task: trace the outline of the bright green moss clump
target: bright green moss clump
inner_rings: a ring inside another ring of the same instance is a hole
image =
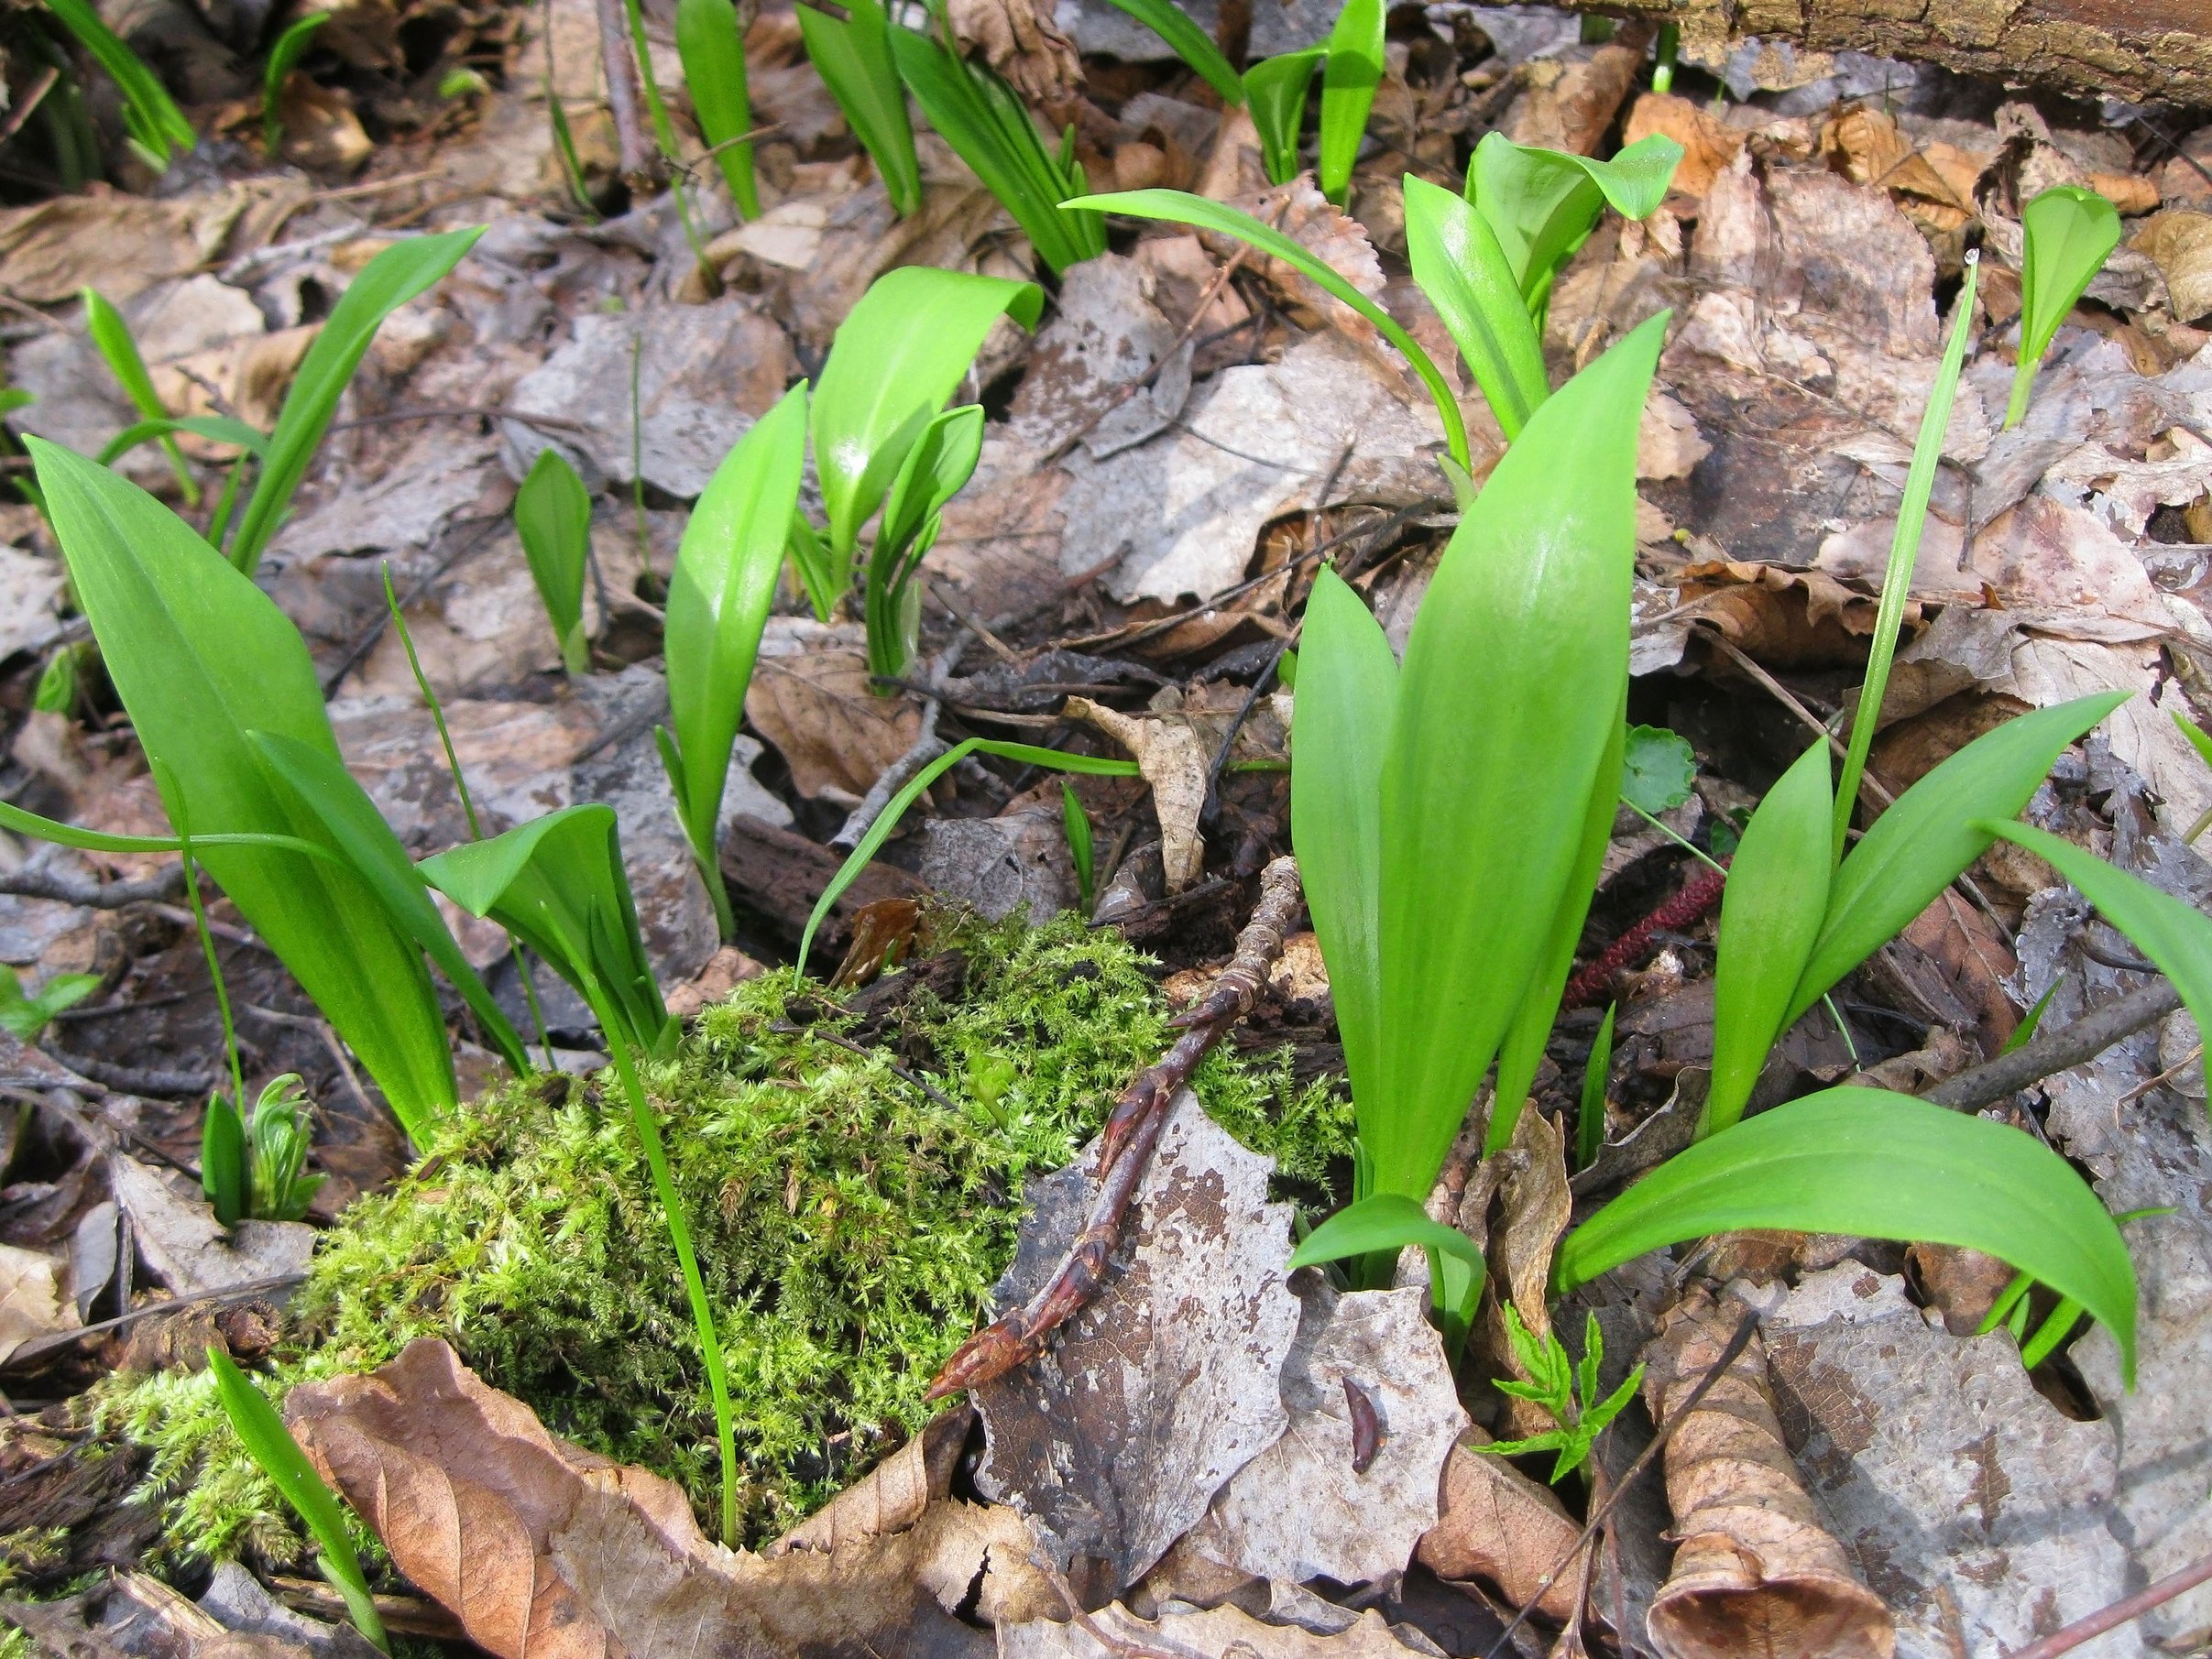
[[[969,958],[965,987],[944,998],[919,991],[893,1016],[888,1046],[860,1055],[812,1033],[849,1028],[842,1018],[794,1031],[787,1023],[794,976],[772,973],[702,1015],[676,1055],[646,1070],[732,1368],[749,1534],[764,1539],[811,1512],[931,1414],[921,1397],[931,1374],[987,1307],[987,1289],[1013,1257],[1024,1179],[1067,1162],[1131,1075],[1166,1046],[1166,1008],[1133,950],[1067,917],[1040,929],[969,927],[953,942]],[[711,1413],[673,1251],[651,1195],[626,1110],[596,1081],[537,1079],[477,1101],[395,1190],[358,1202],[323,1239],[291,1310],[301,1335],[272,1368],[281,1386],[378,1366],[419,1336],[444,1336],[487,1381],[529,1401],[557,1434],[682,1480],[705,1517],[716,1479]],[[103,1419],[152,1447],[174,1547],[195,1555],[290,1556],[297,1548],[276,1498],[230,1435],[204,1377],[118,1379],[101,1399]],[[1350,1149],[1350,1108],[1320,1088],[1294,1094],[1285,1067],[1258,1068],[1217,1053],[1199,1073],[1199,1092],[1223,1126],[1310,1184]],[[932,1082],[951,1108],[892,1071],[892,1060]]]

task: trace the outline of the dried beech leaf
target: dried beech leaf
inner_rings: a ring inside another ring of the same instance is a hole
[[[1782,1659],[1889,1659],[1895,1647],[1894,1621],[1883,1603],[1854,1576],[1847,1555],[1822,1525],[1817,1508],[1801,1485],[1776,1417],[1763,1347],[1756,1336],[1694,1410],[1674,1429],[1665,1453],[1666,1483],[1679,1544],[1672,1570],[1648,1615],[1648,1633],[1665,1659],[1716,1659],[1750,1653]],[[1661,1429],[1718,1359],[1733,1332],[1737,1316],[1696,1295],[1667,1315],[1647,1352],[1646,1401]]]
[[[986,1617],[1035,1618],[1050,1604],[1050,1590],[1028,1564],[1028,1534],[1012,1513],[948,1501],[929,1505],[905,1531],[855,1538],[832,1553],[800,1548],[772,1560],[722,1549],[702,1537],[680,1488],[646,1470],[619,1465],[552,1436],[523,1403],[482,1383],[443,1342],[422,1338],[378,1371],[293,1389],[285,1417],[312,1461],[381,1537],[401,1572],[460,1619],[472,1642],[502,1659],[602,1659],[699,1651],[748,1658],[838,1650],[920,1656],[981,1655],[988,1640],[948,1610],[972,1602]]]
[[[856,1486],[838,1494],[827,1506],[763,1549],[762,1555],[770,1560],[797,1549],[833,1553],[841,1546],[904,1530],[919,1522],[930,1503],[947,1498],[951,1476],[975,1413],[964,1402],[932,1419],[918,1435]]]
[[[1303,1317],[1279,1382],[1290,1425],[1282,1437],[1245,1466],[1218,1495],[1190,1541],[1203,1555],[1257,1577],[1296,1583],[1320,1577],[1353,1586],[1402,1573],[1420,1539],[1438,1522],[1440,1471],[1467,1421],[1420,1286],[1340,1294],[1317,1273],[1301,1282]],[[1371,1448],[1363,1446],[1349,1391],[1356,1389],[1380,1430]],[[1357,1467],[1363,1448],[1372,1453],[1367,1468]]]
[[[1283,1434],[1289,1422],[1277,1384],[1299,1325],[1299,1305],[1286,1282],[1291,1206],[1266,1201],[1272,1161],[1244,1150],[1210,1119],[1188,1089],[1177,1096],[1096,1300],[1066,1325],[1041,1358],[976,1392],[989,1448],[975,1479],[984,1495],[1023,1510],[1071,1576],[1079,1560],[1095,1561],[1114,1591],[1136,1581],[1203,1515],[1213,1494]],[[1095,1144],[1074,1165],[1033,1183],[1016,1261],[994,1292],[1002,1308],[1027,1299],[1054,1270],[1077,1233],[1094,1190]]]
[[[746,715],[753,726],[785,758],[797,792],[811,799],[833,791],[856,800],[865,794],[883,769],[910,748],[920,729],[920,712],[908,696],[879,696],[872,688],[858,627],[826,627],[803,619],[772,618],[763,636],[760,659],[746,695]]]
[[[1416,1559],[1440,1577],[1454,1580],[1480,1578],[1495,1587],[1509,1605],[1518,1610],[1535,1600],[1547,1617],[1564,1621],[1572,1612],[1578,1572],[1568,1569],[1544,1592],[1539,1582],[1575,1544],[1581,1530],[1549,1488],[1525,1475],[1503,1458],[1478,1451],[1479,1432],[1454,1447],[1443,1471],[1440,1519],[1419,1543]]]
[[[1203,872],[1204,844],[1199,830],[1213,755],[1187,719],[1134,717],[1080,697],[1069,697],[1065,712],[1068,718],[1087,721],[1124,748],[1134,759],[1153,791],[1155,809],[1162,830],[1162,859],[1167,892],[1178,893],[1195,883]]]
[[[1078,95],[1082,86],[1082,70],[1074,46],[1057,23],[1053,0],[950,0],[949,16],[954,33],[963,45],[979,51],[984,60],[1013,84],[1026,103],[1050,105]]]

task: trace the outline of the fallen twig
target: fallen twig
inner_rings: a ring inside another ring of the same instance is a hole
[[[1260,874],[1260,898],[1228,964],[1207,994],[1174,1021],[1183,1033],[1161,1059],[1136,1076],[1120,1097],[1101,1135],[1097,1162],[1101,1183],[1085,1225],[1058,1269],[1036,1295],[964,1343],[933,1380],[927,1397],[934,1400],[975,1388],[1003,1375],[1041,1352],[1052,1332],[1092,1300],[1103,1284],[1105,1267],[1175,1098],[1208,1052],[1255,1003],[1299,909],[1301,896],[1295,859],[1287,856],[1275,859]]]
[[[2097,1636],[2123,1625],[2188,1590],[2212,1579],[2212,1555],[2208,1555],[2151,1585],[2007,1655],[2005,1659],[2056,1659]]]
[[[625,182],[635,190],[652,181],[655,152],[647,138],[641,114],[641,97],[638,68],[631,48],[628,20],[622,0],[596,0],[596,10],[609,112],[617,134],[619,169]]]
[[[0,893],[108,910],[141,902],[174,900],[183,891],[183,868],[181,862],[147,878],[103,883],[95,877],[61,868],[27,867],[0,874]]]
[[[2119,998],[2062,1029],[2040,1034],[2020,1048],[1941,1082],[1921,1097],[1932,1102],[1962,1110],[1974,1110],[1992,1104],[2053,1075],[2086,1062],[2124,1038],[2161,1020],[2181,1007],[2181,998],[2169,981],[2161,978]]]

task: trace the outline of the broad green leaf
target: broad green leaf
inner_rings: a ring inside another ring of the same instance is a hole
[[[1668,728],[1637,725],[1626,730],[1621,799],[1654,817],[1682,805],[1690,798],[1696,774],[1696,757],[1689,741]]]
[[[1230,108],[1243,104],[1246,87],[1210,35],[1170,0],[1111,0],[1112,4],[1162,38],[1191,71],[1208,82]]]
[[[2129,693],[2107,692],[2030,713],[1985,733],[1933,769],[1888,808],[1845,857],[1830,883],[1825,918],[1786,1011],[1784,1024],[1793,1021],[1861,962],[1905,928],[1988,847],[1992,836],[1973,821],[2009,818],[2021,811],[2062,751],[2104,719]]]
[[[930,421],[908,453],[888,493],[877,536],[867,561],[864,598],[867,653],[871,674],[895,679],[905,674],[916,646],[920,593],[911,580],[940,532],[942,509],[971,476],[980,456],[985,421],[980,405],[969,405],[942,413]]]
[[[1346,202],[1350,180],[1375,93],[1385,72],[1385,0],[1345,0],[1327,41],[1320,115],[1317,182],[1323,195],[1341,207]]]
[[[807,919],[795,961],[803,971],[820,924],[895,829],[907,809],[944,773],[972,754],[981,753],[1066,772],[1108,776],[1136,776],[1140,770],[1134,762],[1076,754],[1015,742],[971,737],[962,741],[921,769],[911,780],[887,802],[826,888]]]
[[[1430,393],[1445,431],[1450,458],[1464,471],[1471,464],[1465,431],[1454,391],[1427,353],[1390,314],[1309,250],[1279,231],[1234,207],[1185,192],[1160,188],[1080,198],[1070,204],[1111,213],[1181,224],[1235,238],[1287,263],[1370,322],[1406,356]]]
[[[337,1497],[317,1473],[286,1427],[276,1408],[246,1376],[221,1344],[210,1344],[206,1356],[224,1409],[243,1445],[317,1540],[323,1571],[342,1594],[356,1629],[378,1648],[389,1651],[388,1642],[350,1539]]]
[[[796,16],[807,57],[844,114],[853,133],[872,158],[896,213],[910,217],[922,205],[921,176],[899,66],[893,58],[890,25],[879,0],[851,0],[849,21],[838,19],[812,6],[799,5]]]
[[[1928,506],[1962,366],[1974,310],[1977,261],[1969,256],[1963,284],[1955,302],[1955,320],[1946,351],[1939,365],[1918,433],[1884,573],[1868,660],[1834,797],[1832,863],[1843,857],[1866,760],[1878,719],[1927,515]]]
[[[1491,132],[1478,145],[1468,167],[1466,197],[1493,231],[1528,308],[1539,312],[1556,272],[1589,235],[1606,203],[1632,221],[1645,219],[1661,204],[1684,150],[1677,141],[1657,133],[1623,148],[1610,160],[1515,144],[1499,132]]]
[[[811,432],[833,553],[841,561],[850,561],[862,526],[875,510],[916,439],[957,388],[998,316],[1008,313],[1024,327],[1035,327],[1044,299],[1037,285],[914,265],[896,268],[876,278],[838,327],[812,405]]]
[[[159,439],[165,442],[174,433],[186,433],[213,442],[233,445],[257,457],[267,454],[268,440],[255,429],[231,418],[215,416],[173,418],[164,417],[144,420],[123,430],[102,449],[97,458],[101,465],[110,465],[124,453],[144,442]]]
[[[165,171],[172,147],[189,153],[197,144],[197,133],[165,90],[159,77],[102,19],[90,0],[46,0],[49,6],[115,81],[125,100],[126,126],[133,138],[144,147],[156,171]]]
[[[1375,1190],[1423,1197],[1541,962],[1579,856],[1592,794],[1609,750],[1617,756],[1635,547],[1635,450],[1642,407],[1667,322],[1661,312],[1617,344],[1539,409],[1451,538],[1411,631],[1382,780],[1381,964],[1385,1017],[1378,1088],[1354,1102]]]
[[[286,82],[309,47],[314,35],[332,16],[331,11],[312,11],[300,17],[286,27],[272,47],[264,70],[263,93],[263,133],[265,158],[275,158],[282,137],[281,100]]]
[[[1298,1245],[1287,1264],[1287,1271],[1412,1246],[1450,1255],[1470,1265],[1478,1275],[1484,1270],[1484,1259],[1473,1241],[1458,1229],[1429,1218],[1419,1203],[1398,1193],[1383,1192],[1357,1201],[1322,1222]]]
[[[2113,1331],[2130,1388],[2133,1381],[2136,1283],[2117,1225],[2079,1176],[2056,1152],[2020,1130],[1881,1090],[1839,1086],[1765,1111],[1674,1156],[1568,1236],[1555,1261],[1555,1280],[1562,1293],[1652,1250],[1724,1231],[1759,1228],[1950,1244],[1993,1255],[2075,1300]]]
[[[702,136],[715,151],[715,158],[741,219],[750,221],[761,216],[752,144],[731,142],[752,130],[753,125],[741,28],[732,0],[678,0],[675,16],[676,44],[685,82]]]
[[[1292,836],[1308,905],[1329,971],[1334,1005],[1354,1097],[1381,1085],[1377,1065],[1384,1017],[1378,933],[1382,852],[1381,771],[1396,699],[1398,666],[1381,626],[1352,589],[1325,564],[1317,576],[1304,616],[1301,683],[1293,708],[1291,802]]]
[[[1508,440],[1518,439],[1533,411],[1549,396],[1540,341],[1491,230],[1476,212],[1452,192],[1407,174],[1403,186],[1408,257],[1417,283],[1435,306]]]
[[[2077,186],[2057,185],[2038,193],[2021,211],[2024,250],[2021,287],[2020,338],[2014,380],[2003,426],[2009,430],[2025,416],[2036,371],[2058,329],[2119,241],[2122,230],[2115,206],[2098,193]]]
[[[268,458],[238,525],[230,557],[239,570],[250,576],[287,510],[335,412],[338,402],[383,321],[400,305],[421,295],[454,268],[483,233],[480,226],[400,241],[378,255],[354,278],[302,358],[270,436]]]
[[[589,491],[564,456],[550,444],[541,451],[515,497],[512,515],[531,575],[553,631],[566,673],[574,680],[589,671],[589,650],[584,625],[583,593],[590,549],[591,499]]]
[[[136,432],[148,423],[167,422],[170,413],[158,394],[130,329],[120,312],[96,290],[87,286],[81,292],[88,334],[142,420],[131,432]],[[201,493],[172,435],[164,431],[158,435],[188,505],[198,507]],[[112,464],[113,455],[103,451],[102,464]],[[111,442],[108,450],[120,453]]]
[[[1570,870],[1561,902],[1549,924],[1542,951],[1499,1049],[1494,1102],[1485,1141],[1486,1152],[1501,1151],[1509,1145],[1545,1052],[1599,879],[1617,810],[1625,746],[1626,675],[1620,676],[1621,712],[1589,796],[1575,863]]]
[[[389,917],[429,956],[476,1015],[488,1041],[520,1075],[531,1070],[520,1038],[456,943],[417,869],[369,797],[337,758],[323,748],[285,735],[257,730],[247,733],[272,773],[320,824],[353,871],[378,898]],[[203,839],[195,835],[193,844],[196,857]]]
[[[680,545],[667,598],[664,656],[675,764],[669,770],[681,817],[726,938],[733,926],[716,848],[721,805],[750,680],[781,569],[790,520],[797,503],[805,461],[806,383],[801,380],[748,431],[722,462],[694,508]]]
[[[204,1113],[201,1153],[203,1192],[218,1224],[227,1229],[246,1217],[250,1206],[245,1130],[236,1106],[219,1090],[212,1094]]]
[[[1048,149],[1025,105],[1002,76],[950,49],[937,38],[898,27],[892,32],[892,49],[899,70],[933,126],[984,183],[1027,235],[1037,256],[1057,273],[1104,251],[1103,224],[1095,213],[1064,212],[1064,205],[1087,188],[1086,177],[1072,154],[1073,128],[1069,128],[1057,157]]]
[[[1710,1086],[1699,1130],[1701,1136],[1727,1129],[1740,1120],[1772,1044],[1784,1029],[1790,1003],[1813,950],[1826,912],[1832,877],[1828,840],[1833,807],[1829,744],[1824,737],[1815,741],[1770,789],[1746,827],[1729,871],[1723,900],[1714,989],[1714,1052]]]
[[[473,915],[496,921],[559,971],[597,1010],[603,1000],[619,1025],[605,1035],[646,1053],[653,1053],[668,1018],[643,948],[612,809],[599,802],[569,807],[522,824],[493,838],[458,846],[417,865],[424,879]]]
[[[2054,835],[2017,823],[1983,821],[1974,826],[2021,846],[2051,865],[2166,975],[2202,1030],[2212,1030],[2212,921],[2196,908]]]
[[[1298,173],[1298,141],[1311,80],[1325,53],[1320,48],[1276,55],[1247,68],[1243,78],[1243,94],[1261,143],[1265,169],[1271,184],[1288,184]]]
[[[195,854],[367,1067],[411,1135],[456,1104],[456,1087],[443,1021],[420,953],[350,867],[323,824],[268,775],[249,732],[270,731],[338,758],[314,669],[299,633],[272,601],[158,502],[104,467],[33,437],[28,440],[72,580],[114,684],[158,773],[172,824],[183,816],[192,824]],[[232,833],[279,834],[328,851],[328,858],[263,846],[224,846],[217,837]]]

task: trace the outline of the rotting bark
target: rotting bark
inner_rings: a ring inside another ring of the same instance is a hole
[[[1139,1074],[1120,1097],[1101,1134],[1100,1187],[1084,1227],[1057,1272],[1027,1304],[1004,1315],[956,1350],[933,1381],[927,1397],[934,1400],[978,1387],[1035,1358],[1057,1327],[1092,1300],[1102,1285],[1106,1266],[1177,1091],[1186,1086],[1201,1059],[1255,1004],[1299,909],[1301,895],[1295,858],[1276,858],[1260,874],[1260,896],[1250,922],[1239,934],[1232,958],[1207,995],[1174,1021],[1183,1033],[1160,1060]]]
[[[1940,5],[1900,6],[1888,0],[1557,0],[1570,9],[1679,25],[1682,56],[1692,61],[1716,62],[1747,39],[1786,40],[1816,51],[1849,50],[1935,63],[1962,73],[2054,88],[2079,94],[2212,107],[2212,38],[2201,0],[1944,0]]]

